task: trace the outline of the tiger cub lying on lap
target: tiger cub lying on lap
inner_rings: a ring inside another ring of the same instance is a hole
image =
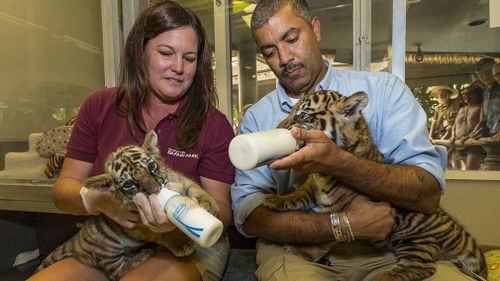
[[[112,280],[117,280],[131,269],[148,258],[160,245],[166,248],[176,256],[187,256],[195,250],[195,242],[178,229],[165,233],[154,233],[144,226],[128,229],[122,227],[103,214],[87,219],[78,233],[69,240],[54,250],[42,263],[37,270],[38,271],[66,257],[74,257],[82,263],[101,270]],[[149,195],[158,193],[160,189],[169,183],[181,183],[169,186],[182,195],[192,198],[208,211],[217,217],[219,212],[217,204],[204,189],[192,181],[171,169],[164,163],[157,146],[157,135],[151,130],[145,137],[142,147],[134,145],[120,147],[114,152],[110,154],[105,164],[105,174],[88,178],[83,185],[90,189],[106,190],[113,193],[121,201],[131,201],[133,196],[139,192]]]
[[[399,261],[388,271],[375,276],[372,280],[422,280],[434,274],[436,260],[449,260],[464,272],[481,281],[476,274],[485,278],[487,274],[484,257],[473,237],[469,234],[440,208],[434,214],[426,214],[398,209],[396,219],[396,224],[389,238],[389,246]],[[362,115],[361,111],[368,103],[367,93],[357,92],[348,98],[334,91],[320,91],[304,97],[295,105],[287,118],[277,126],[283,128],[298,127],[308,129],[319,129],[332,139],[339,147],[357,156],[379,162],[383,162],[384,158],[373,143],[367,123]],[[297,210],[308,211],[314,206],[320,206],[323,212],[337,212],[342,210],[359,194],[330,175],[311,173],[305,183],[294,192],[286,195],[267,194],[265,203],[266,207],[279,211]],[[285,247],[288,251],[301,256],[307,260],[315,262],[330,252],[335,242],[304,247],[289,244]]]

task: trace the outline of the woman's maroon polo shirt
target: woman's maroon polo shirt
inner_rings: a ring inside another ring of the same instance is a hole
[[[234,135],[232,128],[224,115],[216,109],[212,109],[207,119],[196,146],[187,150],[181,150],[177,148],[174,131],[174,122],[177,117],[177,112],[183,108],[180,106],[176,112],[167,116],[159,122],[155,130],[158,136],[158,142],[161,153],[167,164],[175,170],[180,172],[200,184],[200,176],[231,184],[234,180],[234,168],[228,157],[228,146]],[[66,157],[84,161],[94,164],[91,171],[90,176],[103,173],[103,166],[108,154],[121,146],[133,144],[141,144],[145,134],[135,127],[136,137],[141,138],[139,142],[134,139],[130,131],[126,117],[121,116],[115,104],[116,88],[98,90],[86,99],[80,110],[67,147]]]

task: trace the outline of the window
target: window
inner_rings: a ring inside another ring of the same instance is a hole
[[[480,75],[488,74],[486,78],[477,76],[475,69],[479,60],[490,57],[492,61],[500,62],[500,28],[491,25],[490,20],[495,17],[494,11],[489,12],[489,1],[461,0],[460,4],[452,0],[442,1],[423,0],[407,2],[407,31],[405,67],[406,71],[406,82],[429,116],[430,136],[434,143],[444,145],[449,149],[448,169],[461,170],[500,170],[500,141],[493,141],[487,136],[494,135],[498,129],[491,126],[500,122],[500,87],[492,76],[492,64],[481,67]],[[491,124],[489,128],[478,123],[481,109],[486,109],[487,121]]]
[[[52,0],[48,6],[47,1],[20,0],[16,1],[0,1],[0,39],[2,46],[0,53],[2,64],[0,68],[1,79],[0,96],[0,165],[0,170],[5,169],[5,154],[9,152],[27,151],[29,147],[34,145],[33,135],[65,124],[70,117],[75,116],[83,100],[91,91],[104,86],[101,16],[101,4],[99,0]],[[20,165],[27,167],[34,161],[26,155],[15,156],[6,163],[14,169]],[[32,177],[27,169],[18,175],[14,172],[10,175],[17,177]],[[11,177],[0,171],[0,177]]]
[[[494,11],[489,12],[489,1],[465,0],[446,0],[442,1],[424,0],[380,0],[364,1],[354,0],[332,1],[309,0],[308,3],[314,14],[320,18],[322,36],[321,47],[325,58],[331,61],[335,68],[393,72],[393,66],[400,64],[402,73],[396,72],[407,84],[428,115],[430,128],[439,100],[431,93],[434,86],[447,86],[457,92],[456,107],[447,121],[450,132],[456,117],[467,117],[471,123],[470,109],[465,114],[466,108],[458,115],[460,109],[465,105],[462,96],[463,91],[473,82],[475,65],[481,58],[490,57],[500,63],[500,28],[490,25],[490,20],[495,18]],[[245,109],[276,87],[277,81],[272,72],[267,66],[256,48],[249,27],[251,15],[256,1],[232,1],[231,22],[232,101],[235,126]],[[449,148],[450,162],[449,169],[470,170],[500,170],[500,142],[491,140],[486,132],[477,135],[478,140],[468,139],[463,146],[460,140],[456,140],[452,146],[450,140],[438,135],[433,136],[435,144],[445,145]],[[500,96],[498,82],[492,82],[496,90],[489,96],[497,96],[496,101],[491,97],[490,115],[494,120],[489,123],[500,123]],[[406,28],[398,22],[401,11],[396,9],[396,5],[403,5],[403,16],[406,12]],[[395,29],[406,30],[406,40],[393,30],[393,19],[396,19]],[[399,52],[403,46],[407,53]],[[392,54],[397,48],[399,53]]]
[[[75,115],[82,102],[89,93],[105,85],[112,86],[117,69],[121,43],[123,39],[118,21],[122,20],[124,30],[142,8],[159,0],[128,0],[104,1],[119,6],[108,12],[99,0],[53,0],[49,6],[45,1],[22,0],[18,1],[0,1],[0,37],[3,43],[0,55],[2,59],[0,101],[0,179],[5,170],[5,155],[9,152],[32,151],[30,136],[64,124],[70,117]],[[428,115],[430,129],[439,100],[431,93],[435,86],[446,86],[457,92],[457,108],[446,124],[452,127],[465,111],[458,112],[464,105],[463,92],[476,79],[474,67],[481,58],[490,57],[500,63],[500,33],[498,9],[491,9],[489,1],[465,0],[446,0],[442,1],[424,0],[340,0],[334,1],[308,0],[308,4],[321,22],[322,37],[321,46],[323,54],[336,68],[394,72],[393,64],[399,63],[406,82]],[[217,69],[215,70],[221,111],[227,114],[236,128],[241,112],[276,87],[277,81],[256,48],[248,26],[256,0],[175,0],[193,10],[203,22],[216,57]],[[467,140],[463,145],[458,141],[453,142],[437,134],[434,142],[448,147],[451,156],[449,169],[466,170],[485,169],[500,170],[500,144],[483,135],[479,140]],[[405,45],[393,30],[393,19],[398,19],[399,11],[394,11],[395,3],[401,3],[406,19]],[[101,8],[103,14],[114,13],[113,36],[103,36],[109,39],[103,43],[101,20]],[[497,98],[491,105],[490,115],[499,120],[499,107]],[[220,19],[221,15],[217,7],[223,7],[228,18],[227,24]],[[227,90],[223,86],[225,75],[228,85]],[[30,178],[30,174],[22,172],[22,176]],[[394,53],[403,47],[406,52]]]

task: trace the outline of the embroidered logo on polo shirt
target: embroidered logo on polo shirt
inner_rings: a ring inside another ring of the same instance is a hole
[[[168,148],[167,154],[170,155],[181,158],[192,158],[197,159],[199,158],[198,154],[192,153],[187,153],[184,151],[180,151],[172,148]]]

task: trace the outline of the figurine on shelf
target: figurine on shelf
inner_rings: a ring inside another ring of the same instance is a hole
[[[455,122],[452,127],[451,138],[451,143],[453,144],[458,142],[458,146],[452,147],[455,149],[449,149],[459,154],[457,158],[452,157],[451,166],[455,169],[460,169],[463,167],[468,170],[478,170],[486,155],[484,149],[479,145],[472,145],[464,146],[464,142],[468,139],[478,139],[487,135],[487,131],[483,107],[482,104],[482,89],[476,84],[472,84],[464,90],[462,94],[465,105],[460,108],[456,116]]]
[[[456,89],[446,86],[435,86],[431,91],[432,96],[438,100],[438,104],[435,110],[431,125],[429,132],[429,139],[449,139],[451,136],[451,129],[461,104],[460,100],[458,97],[458,92]]]

